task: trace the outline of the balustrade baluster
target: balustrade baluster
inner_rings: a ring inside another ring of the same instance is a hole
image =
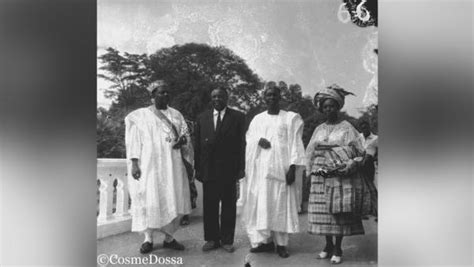
[[[116,212],[116,216],[126,216],[129,214],[128,207],[128,190],[126,180],[126,175],[118,178],[117,191]]]
[[[100,194],[99,198],[100,198],[98,222],[104,222],[110,219],[111,219],[112,215],[113,201],[113,181],[110,177],[107,177],[99,178],[101,183],[99,189]]]

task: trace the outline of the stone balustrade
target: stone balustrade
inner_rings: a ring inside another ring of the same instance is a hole
[[[131,230],[131,216],[129,210],[130,205],[128,187],[126,159],[97,159],[97,171],[99,206],[97,221],[97,237],[98,239],[117,234],[128,232]],[[197,208],[193,210],[191,216],[202,216],[202,184],[196,180],[196,186],[198,193]],[[302,176],[302,168],[298,168],[295,182],[298,189],[298,202],[301,202]],[[237,213],[240,214],[242,208],[240,199],[237,203]]]
[[[99,182],[99,211],[97,219],[97,238],[101,238],[112,235],[130,231],[131,227],[131,217],[129,211],[129,199],[126,160],[124,159],[97,159],[97,178]]]

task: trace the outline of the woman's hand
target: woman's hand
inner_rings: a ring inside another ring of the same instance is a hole
[[[339,174],[343,176],[346,176],[352,173],[357,164],[354,160],[349,160],[346,164],[346,166],[338,171]]]

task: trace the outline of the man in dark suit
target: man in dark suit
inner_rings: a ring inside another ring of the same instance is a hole
[[[216,249],[221,245],[228,252],[234,252],[233,245],[236,219],[237,181],[244,177],[245,163],[245,115],[241,112],[227,107],[228,94],[225,88],[220,87],[211,91],[211,98],[213,109],[204,112],[198,116],[195,131],[195,163],[196,179],[203,183],[204,236],[206,242],[202,249],[206,251]],[[219,218],[219,206],[221,202],[220,221]]]

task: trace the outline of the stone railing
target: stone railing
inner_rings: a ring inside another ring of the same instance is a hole
[[[99,182],[99,213],[97,219],[97,238],[101,238],[112,235],[130,231],[131,227],[131,217],[129,211],[129,201],[126,160],[124,159],[97,159],[97,178]]]
[[[129,210],[129,197],[126,159],[97,159],[97,180],[99,181],[98,192],[99,190],[98,199],[99,204],[97,222],[97,237],[98,239],[117,234],[128,232],[131,230],[131,216]],[[191,216],[202,216],[202,184],[196,181],[196,186],[198,193],[197,208],[193,209]]]
[[[117,234],[128,232],[131,230],[131,216],[129,210],[129,198],[126,159],[97,159],[97,174],[99,196],[99,207],[97,219],[97,237],[98,239]],[[202,184],[197,181],[195,182],[198,193],[197,208],[193,210],[191,216],[202,216]],[[302,175],[302,168],[298,168],[296,175],[296,183],[298,190],[297,196],[299,197],[298,202],[301,203]],[[237,213],[239,214],[242,208],[240,199],[237,203]]]

